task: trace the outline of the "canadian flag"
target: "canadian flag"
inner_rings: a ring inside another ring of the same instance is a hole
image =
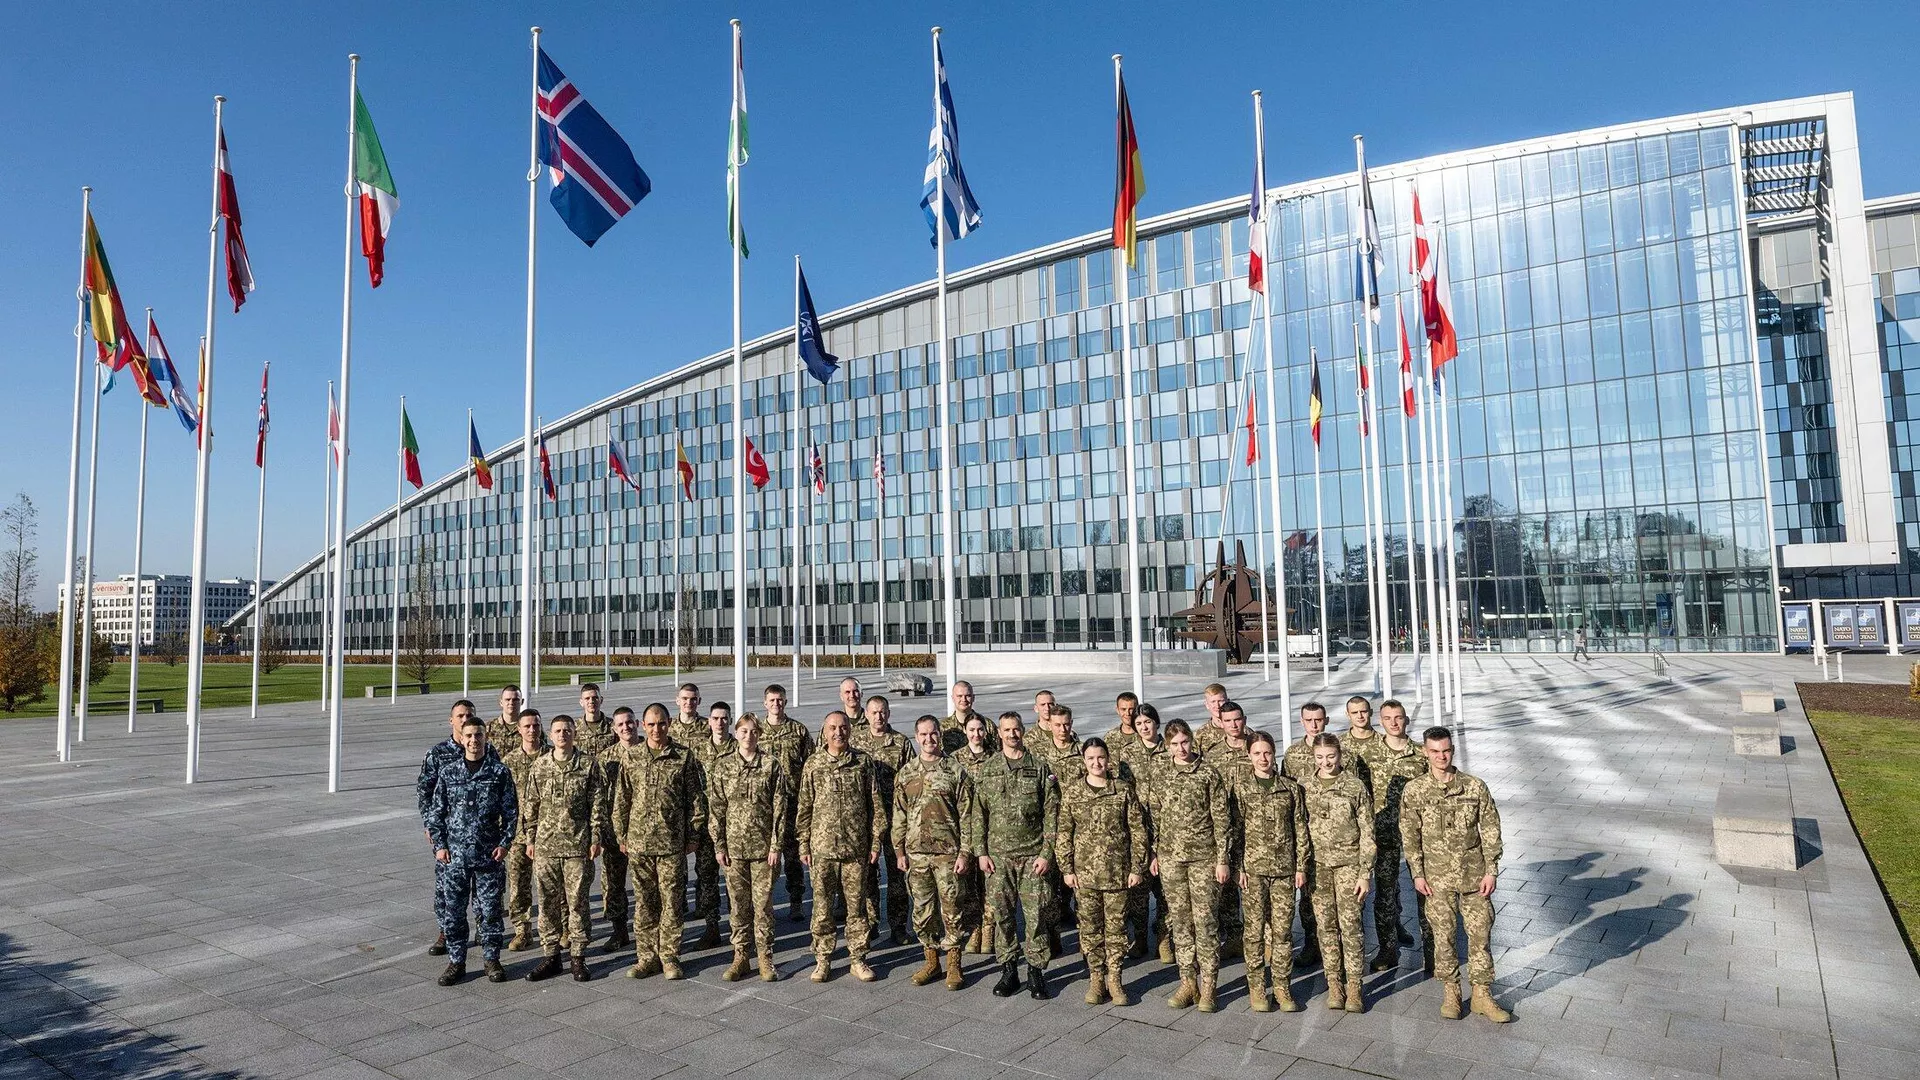
[[[1417,187],[1412,192],[1413,241],[1411,245],[1411,269],[1419,284],[1421,316],[1429,346],[1432,370],[1436,378],[1440,376],[1445,363],[1456,358],[1459,350],[1454,321],[1451,312],[1451,299],[1440,235],[1438,228],[1430,229],[1423,219]]]

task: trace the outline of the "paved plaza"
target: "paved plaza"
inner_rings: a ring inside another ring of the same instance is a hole
[[[446,735],[446,699],[349,702],[344,792],[325,793],[325,720],[314,704],[213,712],[206,724],[201,783],[182,785],[183,719],[95,717],[72,766],[53,763],[50,721],[0,723],[0,1061],[0,1078],[58,1076],[417,1078],[521,1077],[1014,1078],[1214,1077],[1223,1080],[1373,1076],[1487,1080],[1514,1077],[1920,1077],[1920,984],[1791,686],[1819,674],[1804,658],[1681,656],[1661,675],[1646,656],[1605,656],[1580,666],[1558,656],[1469,657],[1463,767],[1487,780],[1503,811],[1506,844],[1494,937],[1499,996],[1517,1017],[1510,1026],[1438,1019],[1440,992],[1408,950],[1402,970],[1369,978],[1367,1015],[1327,1011],[1318,970],[1295,973],[1302,1014],[1249,1014],[1238,961],[1223,969],[1220,1013],[1168,1010],[1174,972],[1151,961],[1128,965],[1127,982],[1144,1000],[1128,1008],[1084,1006],[1078,956],[1053,964],[1050,1002],[991,996],[991,961],[970,956],[965,991],[909,985],[918,948],[875,949],[880,982],[811,984],[804,926],[780,921],[781,983],[721,982],[727,949],[689,952],[687,982],[618,978],[632,958],[591,951],[594,982],[434,985],[445,961],[429,956],[432,869],[414,809],[413,780],[426,747]],[[1791,791],[1803,867],[1795,873],[1727,871],[1712,860],[1711,817],[1723,782]],[[1743,760],[1730,750],[1740,687],[1781,693],[1785,757]],[[1121,679],[1072,677],[1052,686],[1079,714],[1081,735],[1104,733]],[[1256,725],[1279,734],[1278,687],[1253,667],[1226,680]],[[1199,679],[1153,678],[1147,695],[1167,717],[1202,717]],[[1295,670],[1296,697],[1337,701],[1364,687],[1354,664],[1322,692],[1318,670]],[[982,712],[1030,708],[1032,686],[978,682]],[[828,672],[800,685],[798,714],[816,728],[835,690]],[[609,706],[672,699],[665,678],[609,686]],[[1904,661],[1855,659],[1848,677],[1899,681]],[[929,700],[896,703],[896,728],[941,707]],[[728,696],[730,671],[700,676],[708,702]],[[548,713],[573,703],[565,687],[538,695]],[[512,974],[528,970],[538,950],[506,954]]]

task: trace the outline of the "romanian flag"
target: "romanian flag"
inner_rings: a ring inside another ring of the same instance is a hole
[[[477,436],[477,430],[470,415],[469,420],[469,455],[474,478],[481,489],[489,491],[493,490],[493,478],[491,469],[487,462],[480,442]]]
[[[403,402],[402,413],[401,446],[402,463],[405,479],[418,490],[424,485],[418,455],[419,447]]]
[[[1311,436],[1317,452],[1321,442],[1321,423],[1323,412],[1320,373],[1316,349],[1310,350],[1310,380],[1308,410]]]
[[[1144,174],[1140,160],[1137,139],[1123,78],[1116,67],[1117,120],[1116,125],[1116,174],[1113,217],[1112,246],[1125,251],[1128,267],[1135,267],[1137,255],[1137,207],[1145,191]]]
[[[694,468],[677,438],[676,441],[676,468],[684,498],[691,500],[694,496],[693,488],[694,480]]]

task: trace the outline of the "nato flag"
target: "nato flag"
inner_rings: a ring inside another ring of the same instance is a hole
[[[839,366],[839,358],[825,351],[821,339],[817,314],[803,274],[796,259],[796,314],[798,351],[810,375],[823,384],[829,383]]]

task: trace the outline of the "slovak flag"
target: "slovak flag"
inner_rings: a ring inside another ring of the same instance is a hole
[[[638,488],[621,447],[617,438],[612,438],[608,443],[609,460],[609,471],[611,475],[617,477],[630,487]]]
[[[538,436],[538,459],[543,490],[548,500],[557,502],[557,488],[554,481],[552,470],[543,432]]]
[[[771,477],[769,469],[762,453],[755,445],[749,436],[744,441],[744,453],[743,458],[746,474],[756,489],[764,488],[770,481]]]
[[[825,495],[827,483],[827,470],[820,450],[817,446],[812,449],[810,469],[814,489],[817,494]]]
[[[548,167],[555,185],[549,200],[573,233],[590,247],[651,191],[650,179],[634,158],[629,146],[587,101],[542,48],[538,52],[538,91],[535,105],[539,115],[538,160]]]

